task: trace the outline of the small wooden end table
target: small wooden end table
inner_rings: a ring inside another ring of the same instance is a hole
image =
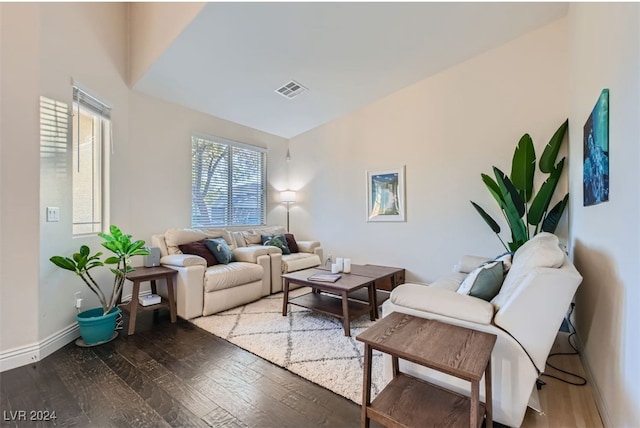
[[[368,428],[372,419],[388,427],[461,426],[480,427],[486,414],[486,428],[492,428],[491,355],[497,336],[491,334],[405,314],[393,312],[356,337],[365,344],[365,352],[361,427]],[[467,397],[399,371],[399,358],[469,381],[471,385],[471,397]],[[392,356],[393,379],[371,403],[371,365],[373,348]],[[479,402],[479,383],[484,373],[486,403]]]
[[[120,308],[130,313],[128,335],[132,335],[135,331],[136,321],[138,311],[145,311],[156,310],[163,307],[168,307],[170,311],[171,322],[176,324],[177,318],[177,313],[175,297],[173,285],[173,276],[177,271],[163,266],[155,267],[136,267],[134,271],[127,274],[125,277],[133,282],[132,291],[132,299],[128,302],[119,304]],[[160,303],[143,307],[139,303],[139,290],[141,282],[150,281],[151,285],[151,293],[157,294],[156,280],[166,279],[167,285],[168,301],[163,298]],[[120,295],[119,300],[121,302],[122,295]]]

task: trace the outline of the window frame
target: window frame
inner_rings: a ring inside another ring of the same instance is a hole
[[[110,163],[109,150],[111,144],[112,130],[111,107],[78,86],[73,86],[73,95],[71,113],[71,142],[72,146],[71,153],[72,157],[78,156],[78,143],[76,133],[79,133],[79,114],[91,116],[94,123],[99,127],[91,133],[94,140],[91,158],[92,164],[99,168],[98,173],[92,174],[92,179],[100,182],[92,184],[91,199],[92,211],[90,223],[76,221],[76,215],[77,203],[75,193],[75,178],[76,168],[74,158],[71,163],[72,171],[72,226],[72,237],[94,236],[105,231],[108,222],[109,184],[109,167]],[[90,225],[91,231],[77,231],[81,227]],[[78,124],[78,129],[73,128]]]

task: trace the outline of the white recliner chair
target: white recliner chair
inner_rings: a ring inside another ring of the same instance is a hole
[[[536,380],[545,369],[545,363],[563,320],[582,277],[559,245],[557,237],[548,233],[540,233],[522,246],[513,256],[512,265],[505,278],[499,293],[490,301],[455,292],[470,271],[478,266],[479,259],[467,255],[459,261],[457,272],[442,278],[429,285],[406,283],[394,289],[389,300],[383,304],[383,317],[392,312],[401,312],[495,334],[497,339],[492,355],[493,420],[509,426],[516,427],[521,426],[528,403],[538,406]],[[466,395],[470,396],[470,383],[462,380],[401,360],[401,371]],[[391,359],[385,354],[385,377],[391,378]],[[484,401],[484,388],[481,387],[481,400]]]

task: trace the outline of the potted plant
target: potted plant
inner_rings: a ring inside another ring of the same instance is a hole
[[[93,293],[97,295],[102,306],[79,313],[76,318],[79,324],[81,337],[86,345],[96,345],[111,340],[114,336],[116,321],[120,309],[116,306],[127,274],[135,269],[130,264],[132,256],[150,254],[144,247],[144,240],[131,241],[131,235],[123,234],[118,227],[110,225],[110,234],[100,233],[99,236],[104,239],[101,245],[116,255],[101,260],[102,252],[98,252],[92,255],[88,246],[82,245],[77,253],[74,253],[72,257],[54,256],[49,260],[60,268],[71,271],[80,277]],[[89,270],[106,265],[114,266],[110,268],[114,276],[111,293],[108,298],[91,275]]]
[[[481,174],[482,180],[498,204],[510,229],[512,241],[506,245],[500,236],[501,228],[493,218],[481,207],[473,201],[470,202],[508,251],[514,252],[521,246],[539,232],[545,232],[554,233],[567,204],[569,196],[568,192],[554,207],[548,208],[562,174],[565,158],[555,163],[568,127],[568,119],[562,125],[558,128],[546,146],[539,161],[539,170],[549,175],[536,193],[534,187],[534,177],[536,169],[536,156],[533,142],[529,134],[524,134],[516,147],[512,160],[512,167],[510,177],[494,166],[493,168],[495,179],[486,174]]]

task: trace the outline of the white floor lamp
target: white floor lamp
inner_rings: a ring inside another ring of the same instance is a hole
[[[286,204],[287,211],[286,224],[286,229],[288,233],[289,231],[289,213],[290,205],[296,202],[296,192],[290,190],[280,191],[280,195],[281,201],[282,203]]]

